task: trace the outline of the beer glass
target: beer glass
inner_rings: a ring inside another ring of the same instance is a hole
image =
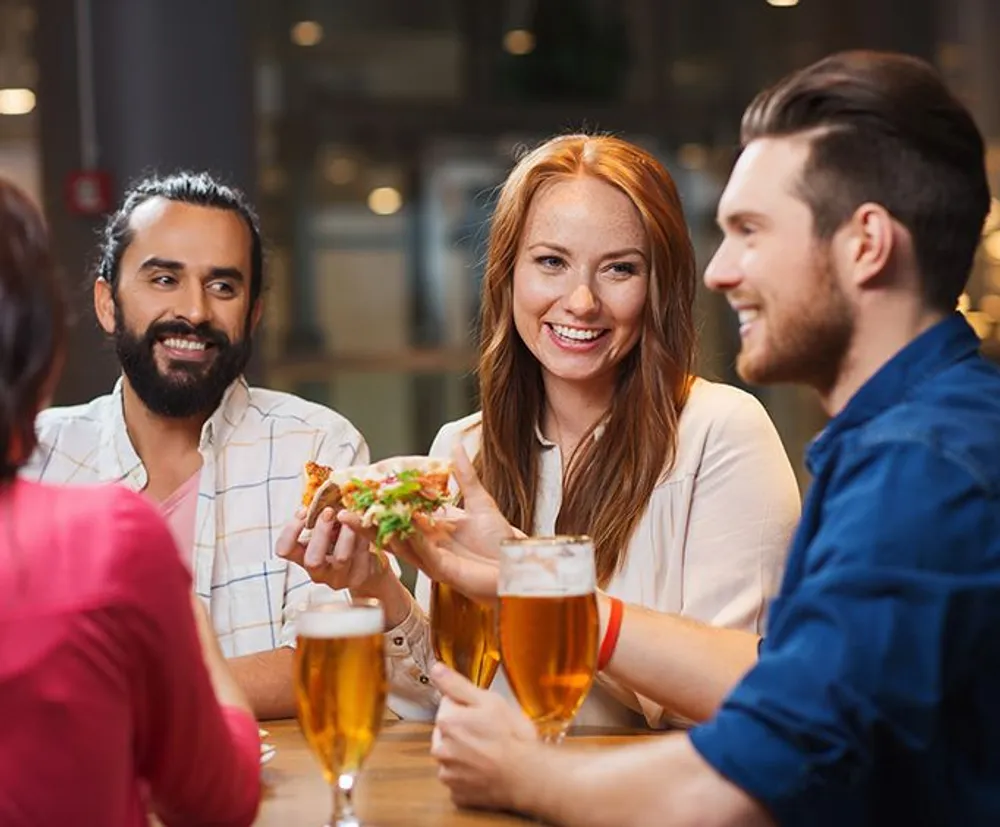
[[[436,658],[461,674],[481,688],[488,688],[492,682],[498,667],[500,658],[496,626],[496,612],[492,606],[476,601],[441,583],[433,582],[431,589],[430,616],[432,644]]]
[[[499,635],[503,667],[511,688],[522,709],[533,720],[542,741],[560,743],[592,685],[596,669],[599,627],[595,592],[596,580],[593,545],[591,538],[579,536],[556,536],[502,541],[498,587],[499,603]]]
[[[381,728],[385,707],[387,684],[383,640],[384,618],[382,606],[376,600],[354,600],[348,603],[330,604],[304,608],[297,616],[298,640],[295,659],[295,690],[298,718],[307,742],[320,764],[333,796],[333,812],[326,827],[358,827],[360,823],[354,811],[352,796],[357,776]]]

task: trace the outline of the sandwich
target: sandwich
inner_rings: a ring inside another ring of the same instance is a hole
[[[406,456],[387,459],[367,466],[355,466],[336,470],[311,462],[306,464],[303,503],[307,508],[305,531],[311,531],[324,508],[346,509],[360,515],[364,526],[376,528],[375,548],[382,551],[392,539],[404,539],[414,533],[413,516],[418,513],[430,515],[452,500],[448,483],[451,470],[450,462],[421,456]],[[300,537],[301,542],[308,542],[307,537]]]

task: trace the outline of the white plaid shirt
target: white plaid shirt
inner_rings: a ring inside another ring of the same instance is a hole
[[[248,654],[294,644],[293,606],[305,602],[309,580],[305,570],[274,555],[277,535],[299,506],[303,484],[303,464],[310,459],[336,468],[368,462],[368,449],[361,434],[342,416],[329,409],[285,393],[249,387],[242,378],[231,385],[218,408],[202,429],[199,450],[203,459],[197,505],[193,565],[194,589],[207,603],[221,647],[227,657]],[[147,474],[130,440],[124,422],[120,379],[111,393],[79,406],[44,410],[37,419],[39,446],[22,476],[50,483],[77,484],[120,483],[138,492],[147,485]]]

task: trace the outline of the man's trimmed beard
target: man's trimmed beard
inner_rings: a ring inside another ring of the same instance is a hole
[[[171,418],[187,418],[211,413],[218,407],[227,388],[243,373],[252,352],[252,339],[249,322],[240,341],[232,342],[226,334],[205,322],[195,326],[179,320],[153,322],[142,335],[135,335],[125,322],[120,306],[116,301],[114,343],[117,356],[130,385],[144,405],[154,414]],[[213,359],[206,363],[175,360],[170,363],[170,372],[164,375],[158,367],[154,353],[155,343],[171,336],[196,336],[211,346],[215,352]]]

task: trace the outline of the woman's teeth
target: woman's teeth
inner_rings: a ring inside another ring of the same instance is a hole
[[[563,338],[575,341],[590,341],[599,337],[605,331],[600,329],[595,330],[575,328],[553,324],[550,325],[556,334]]]

